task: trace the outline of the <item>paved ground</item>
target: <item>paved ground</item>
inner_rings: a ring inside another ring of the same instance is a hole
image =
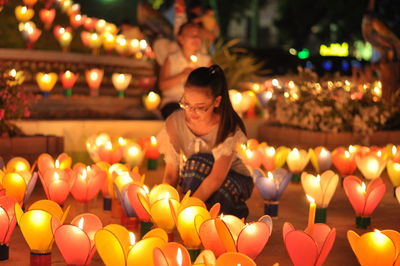
[[[271,265],[277,262],[281,265],[292,265],[284,246],[282,239],[282,226],[284,222],[291,222],[296,228],[303,229],[307,225],[308,205],[300,184],[290,184],[284,194],[281,200],[279,212],[279,218],[274,220],[273,232],[271,237],[264,250],[256,260],[258,265]],[[352,229],[359,233],[367,232],[369,230],[360,230],[355,228],[354,213],[347,199],[344,194],[342,187],[338,186],[337,190],[328,209],[328,224],[337,229],[337,236],[336,241],[332,250],[326,261],[325,265],[357,265],[356,259],[348,243],[346,236],[346,231]],[[372,216],[372,222],[371,229],[389,229],[400,230],[400,207],[397,201],[393,196],[391,187],[385,174],[384,178],[387,185],[387,191],[385,197]],[[10,245],[10,259],[4,262],[0,262],[0,265],[15,265],[20,266],[29,265],[29,249],[18,227],[17,227],[13,234]],[[255,189],[252,196],[248,202],[250,209],[249,221],[258,219],[263,213],[263,202],[257,190]],[[104,225],[111,223],[117,223],[119,219],[112,217],[111,213],[102,211],[102,200],[99,195],[98,199],[90,203],[89,210],[100,217]],[[147,172],[147,182],[150,186],[159,183],[164,169],[160,166],[157,171]],[[75,203],[70,196],[67,202],[73,206],[66,222],[68,222],[79,213],[83,211],[82,207]],[[52,258],[53,265],[65,265],[56,245],[53,245]],[[30,202],[43,198],[43,191],[40,183],[38,183],[32,196]],[[97,253],[92,261],[92,265],[103,265]]]

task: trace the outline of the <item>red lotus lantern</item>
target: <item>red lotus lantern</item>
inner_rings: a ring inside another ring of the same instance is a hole
[[[41,9],[39,13],[40,20],[44,23],[45,27],[47,30],[50,29],[51,26],[55,18],[56,13],[55,9]]]
[[[69,97],[72,96],[72,88],[76,82],[78,78],[79,75],[68,70],[66,70],[66,71],[60,74],[60,78],[62,85],[65,90],[64,91],[65,96]]]

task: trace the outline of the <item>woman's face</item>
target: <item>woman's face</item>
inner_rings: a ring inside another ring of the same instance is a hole
[[[179,41],[183,49],[187,49],[194,52],[200,49],[201,47],[200,29],[197,27],[191,26],[187,26],[189,27],[185,27],[182,33],[178,38]]]
[[[214,109],[220,106],[221,96],[214,98],[209,92],[209,88],[203,88],[197,87],[191,86],[193,87],[186,87],[182,98],[180,102],[181,107],[185,110],[185,114],[188,119],[193,122],[208,121],[213,114]]]

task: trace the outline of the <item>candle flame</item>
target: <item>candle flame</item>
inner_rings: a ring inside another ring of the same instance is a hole
[[[359,185],[358,191],[359,189],[359,192],[364,193],[365,195],[366,191],[366,185],[363,181],[360,187]]]
[[[135,243],[136,241],[136,238],[133,232],[129,232],[130,243],[132,247]]]
[[[319,184],[321,179],[321,178],[319,174],[316,176],[316,180]]]
[[[323,146],[320,152],[320,156],[322,157],[326,157],[328,154],[328,152]]]
[[[82,230],[83,230],[84,222],[84,217],[83,217],[79,220],[78,225],[78,227]]]
[[[269,171],[268,171],[267,175],[268,179],[273,180],[273,178],[274,178],[272,173]]]
[[[97,72],[95,71],[91,71],[90,74],[90,79],[93,80],[97,80],[99,77]]]
[[[81,178],[84,180],[86,180],[87,176],[87,170],[85,169],[83,169],[81,174]]]
[[[315,203],[315,202],[314,198],[308,195],[306,195],[307,199],[310,203]]]
[[[60,179],[60,177],[58,173],[56,172],[55,171],[53,177],[54,181],[59,181]]]
[[[112,150],[113,147],[111,142],[109,141],[105,144],[105,148],[108,150]]]
[[[59,168],[60,164],[58,160],[56,160],[55,163],[55,167],[58,168]]]
[[[266,149],[266,153],[269,157],[273,157],[275,155],[275,151],[276,152],[274,147],[269,147],[267,148]]]
[[[157,144],[157,140],[155,136],[151,136],[150,139],[151,145],[156,145]]]
[[[253,157],[253,153],[250,149],[246,149],[246,157],[249,158]]]
[[[24,5],[21,9],[21,13],[26,13],[27,11],[27,7],[25,6]]]
[[[170,193],[168,192],[167,191],[164,195],[164,199],[167,200],[169,200],[170,196]]]
[[[375,243],[382,245],[384,245],[386,242],[386,238],[384,234],[379,230],[378,229],[374,229],[374,234],[375,232],[374,237]]]
[[[377,153],[377,156],[380,157],[382,156],[382,151],[380,149]]]
[[[257,233],[256,227],[252,224],[250,223],[249,225],[248,223],[244,226],[246,227],[246,231],[251,234],[253,234]]]
[[[17,73],[16,69],[11,69],[9,73],[11,77],[15,78],[17,74]]]
[[[350,153],[354,153],[356,150],[354,146],[352,145],[350,145],[348,149]]]
[[[372,158],[374,159],[369,160],[367,164],[367,167],[370,172],[377,172],[379,168],[379,163],[376,158]]]
[[[196,55],[191,55],[190,58],[191,62],[195,64],[198,62],[198,59]]]
[[[180,266],[182,265],[182,261],[183,261],[181,248],[178,248],[176,258],[177,264]]]
[[[145,40],[140,40],[139,45],[141,50],[142,49],[143,50],[147,48],[147,41]]]
[[[126,141],[123,137],[119,137],[118,139],[118,143],[122,146],[126,145]]]
[[[347,151],[345,151],[345,156],[346,158],[350,158],[350,153]]]
[[[131,147],[128,149],[128,151],[129,155],[133,156],[137,156],[139,153],[139,148],[135,146]]]
[[[224,216],[222,212],[220,215],[220,219],[223,220]]]
[[[145,185],[143,185],[143,189],[147,195],[148,193],[149,195],[149,188]]]
[[[399,172],[400,170],[400,163],[394,163],[393,167],[396,172]]]
[[[278,87],[279,85],[279,81],[277,79],[273,79],[271,82],[273,86]]]

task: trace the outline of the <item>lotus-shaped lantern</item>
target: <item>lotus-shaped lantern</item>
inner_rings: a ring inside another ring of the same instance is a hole
[[[8,259],[9,251],[9,246],[10,238],[14,230],[16,224],[16,220],[14,212],[14,208],[15,204],[18,204],[16,200],[11,196],[6,196],[2,195],[4,196],[0,196],[0,261]]]
[[[97,165],[87,166],[81,163],[74,165],[74,170],[76,177],[73,184],[71,188],[71,193],[75,200],[80,203],[86,203],[90,201],[97,196],[97,195],[107,178],[106,173],[102,170]]]
[[[400,163],[398,162],[396,162],[392,159],[387,162],[387,164],[386,168],[391,182],[394,187],[395,190],[396,188],[396,187],[400,186]]]
[[[314,167],[317,173],[320,173],[325,171],[331,168],[332,162],[332,157],[330,151],[325,148],[320,146],[314,149],[309,149],[310,159],[310,160]]]
[[[380,177],[381,174],[385,167],[386,163],[386,161],[380,156],[372,152],[369,152],[365,154],[360,154],[356,156],[356,163],[358,168],[366,179],[371,180]]]
[[[300,182],[300,174],[308,164],[310,157],[309,153],[305,150],[301,149],[294,148],[294,149],[290,151],[287,157],[286,162],[290,171],[293,173],[292,178],[292,182]]]
[[[354,152],[351,152],[347,150],[343,147],[337,147],[332,153],[332,160],[334,165],[339,172],[341,176],[345,176],[353,174],[357,167],[356,165]]]

